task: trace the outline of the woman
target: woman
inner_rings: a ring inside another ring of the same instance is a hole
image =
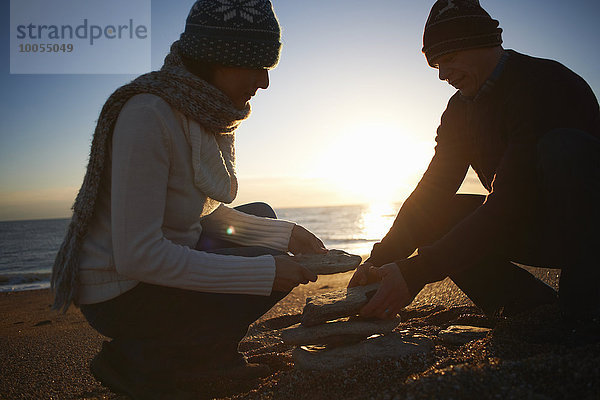
[[[274,211],[262,203],[232,209],[221,204],[233,202],[237,189],[234,161],[234,131],[250,112],[248,102],[259,88],[268,88],[268,70],[277,64],[280,51],[280,28],[269,0],[247,0],[228,5],[209,0],[195,2],[180,40],[174,43],[162,69],[140,77],[114,92],[103,107],[95,132],[86,176],[76,201],[71,226],[54,264],[52,283],[55,290],[55,308],[66,310],[72,301],[79,306],[92,327],[111,339],[90,364],[95,377],[111,388],[136,398],[147,398],[162,390],[171,391],[168,383],[175,379],[208,373],[234,377],[249,377],[265,373],[264,366],[248,364],[236,349],[248,326],[298,284],[316,280],[316,276],[286,255],[287,250],[295,254],[326,252],[322,242],[306,229],[292,223],[275,219]]]

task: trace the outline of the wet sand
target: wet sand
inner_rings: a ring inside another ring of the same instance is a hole
[[[332,373],[300,371],[294,368],[290,348],[279,341],[278,329],[297,323],[307,296],[345,287],[351,275],[347,273],[320,277],[317,282],[297,288],[253,325],[239,347],[252,362],[263,362],[271,367],[273,374],[265,379],[248,382],[215,382],[198,389],[198,398],[271,399],[426,399],[430,398],[461,399],[499,398],[505,399],[600,399],[600,345],[597,341],[574,343],[565,340],[565,331],[556,318],[556,310],[544,309],[515,320],[490,320],[484,317],[451,281],[447,280],[426,287],[404,314],[405,320],[398,329],[412,329],[433,336],[442,328],[459,321],[495,327],[488,337],[460,346],[448,346],[438,342],[431,354],[400,361],[387,361],[358,365]],[[88,326],[78,309],[72,307],[65,315],[50,310],[51,293],[47,290],[0,294],[0,399],[127,399],[105,388],[92,377],[88,369],[88,363],[99,349],[104,338]],[[558,279],[557,271],[536,269],[534,273],[556,288]]]

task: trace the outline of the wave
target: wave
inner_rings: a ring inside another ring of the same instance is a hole
[[[377,241],[378,240],[368,239],[323,239],[323,240],[326,245],[329,244],[352,244],[357,243],[355,244],[368,243],[372,243]]]
[[[0,285],[3,286],[21,285],[25,284],[40,283],[50,282],[51,276],[51,272],[43,272],[41,273],[28,273],[0,274]]]

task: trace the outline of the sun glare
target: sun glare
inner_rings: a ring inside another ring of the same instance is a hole
[[[386,202],[376,202],[370,204],[363,212],[361,216],[361,233],[366,240],[379,240],[385,236],[392,224],[397,211],[396,207],[392,203]]]
[[[368,124],[364,123],[341,129],[332,143],[326,145],[327,150],[316,165],[314,173],[327,180],[338,190],[347,194],[349,203],[386,203],[403,200],[415,186],[425,169],[431,157],[432,151],[431,144],[419,141],[396,125],[390,124]]]
[[[374,244],[382,239],[391,227],[398,210],[399,204],[387,202],[374,202],[361,207],[361,212],[359,218],[353,223],[352,238],[352,247],[348,247],[346,250],[356,254],[365,255],[369,254]]]

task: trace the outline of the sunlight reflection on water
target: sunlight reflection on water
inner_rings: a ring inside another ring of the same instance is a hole
[[[362,211],[360,220],[361,234],[366,240],[380,240],[387,232],[391,226],[396,212],[394,205],[386,202],[380,202],[376,203],[372,203]]]
[[[353,254],[368,255],[375,243],[383,238],[393,223],[399,204],[387,202],[376,202],[365,205],[324,207],[294,208],[277,210],[280,218],[297,222],[310,230],[323,240],[327,248],[344,250]]]

